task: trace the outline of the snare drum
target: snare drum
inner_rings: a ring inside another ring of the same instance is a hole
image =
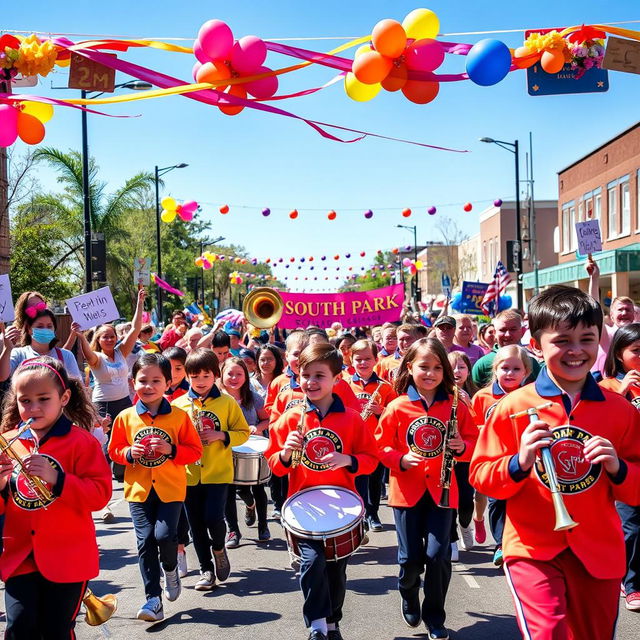
[[[251,435],[248,441],[241,445],[232,448],[232,452],[234,468],[234,484],[239,485],[256,485],[265,484],[269,480],[271,473],[266,459],[264,455],[270,439],[261,436]]]
[[[342,487],[324,486],[304,489],[287,499],[282,508],[282,521],[290,551],[295,557],[300,557],[298,543],[299,539],[321,540],[324,544],[326,561],[336,561],[347,557],[356,551],[362,542],[364,534],[364,520],[365,508],[362,500],[358,494]]]

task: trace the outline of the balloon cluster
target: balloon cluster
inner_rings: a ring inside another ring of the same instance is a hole
[[[264,65],[267,54],[266,42],[256,36],[251,35],[235,40],[231,28],[223,21],[215,19],[205,22],[200,28],[193,49],[197,59],[192,71],[194,79],[200,83],[211,83],[216,85],[216,89],[236,98],[247,99],[247,93],[259,100],[270,98],[278,91],[278,77],[272,74],[272,70]],[[227,115],[236,115],[243,110],[244,106],[227,102],[218,105],[220,110]],[[229,84],[224,82],[233,79],[247,77],[247,82]]]
[[[416,275],[418,271],[422,269],[424,265],[423,265],[422,261],[418,260],[414,261],[409,258],[404,258],[402,262],[403,265],[407,270],[410,275]]]
[[[45,133],[44,124],[53,117],[53,107],[47,103],[24,101],[15,106],[8,104],[0,104],[0,147],[7,147],[13,144],[18,137],[27,144],[34,145],[39,143],[44,139]]]
[[[438,16],[430,9],[415,9],[408,14],[401,23],[392,19],[384,19],[377,23],[372,31],[371,44],[362,45],[356,52],[351,71],[345,77],[344,85],[346,94],[353,100],[361,102],[371,100],[383,89],[390,92],[401,91],[408,100],[418,104],[430,103],[437,96],[439,89],[439,82],[410,76],[410,72],[417,72],[412,76],[419,76],[421,72],[433,72],[443,63],[445,55],[444,47],[436,39],[440,26]]]
[[[218,258],[218,256],[209,252],[204,252],[202,255],[195,258],[195,266],[208,270],[212,268],[213,264]]]
[[[234,271],[229,274],[230,283],[233,284],[239,285],[243,283],[243,279],[237,271]]]
[[[171,223],[178,215],[183,221],[188,222],[192,220],[198,208],[198,203],[194,201],[187,201],[180,204],[172,197],[166,197],[162,199],[161,203],[163,210],[161,214],[161,219],[166,223]]]

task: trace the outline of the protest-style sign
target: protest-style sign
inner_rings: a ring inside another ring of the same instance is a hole
[[[149,286],[151,283],[151,258],[135,258],[134,263],[134,284],[138,286]]]
[[[470,315],[485,315],[485,312],[482,308],[482,303],[488,287],[489,283],[463,281],[459,308],[459,312]]]
[[[66,301],[67,306],[72,319],[80,325],[80,329],[84,331],[104,323],[110,322],[119,318],[120,316],[111,292],[109,287],[104,287],[94,291],[71,298]]]
[[[5,322],[10,322],[14,320],[15,315],[12,297],[11,285],[9,277],[6,273],[5,274],[0,275],[0,321]]]
[[[580,255],[589,255],[602,250],[602,242],[599,222],[596,218],[582,222],[577,222],[575,225],[576,234],[578,243],[578,248],[577,250]]]

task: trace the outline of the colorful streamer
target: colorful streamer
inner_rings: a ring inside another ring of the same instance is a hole
[[[173,287],[163,280],[155,273],[151,273],[151,277],[153,282],[159,287],[174,295],[181,297],[185,295],[182,291]]]

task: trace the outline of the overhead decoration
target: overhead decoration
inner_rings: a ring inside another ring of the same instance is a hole
[[[192,200],[179,203],[172,197],[164,197],[161,202],[162,207],[161,220],[166,223],[171,223],[177,216],[184,221],[187,222],[192,220],[198,208],[198,203]]]
[[[182,297],[185,295],[182,291],[173,287],[165,281],[159,277],[156,273],[151,273],[151,278],[154,283],[159,287],[163,289],[172,294]]]

